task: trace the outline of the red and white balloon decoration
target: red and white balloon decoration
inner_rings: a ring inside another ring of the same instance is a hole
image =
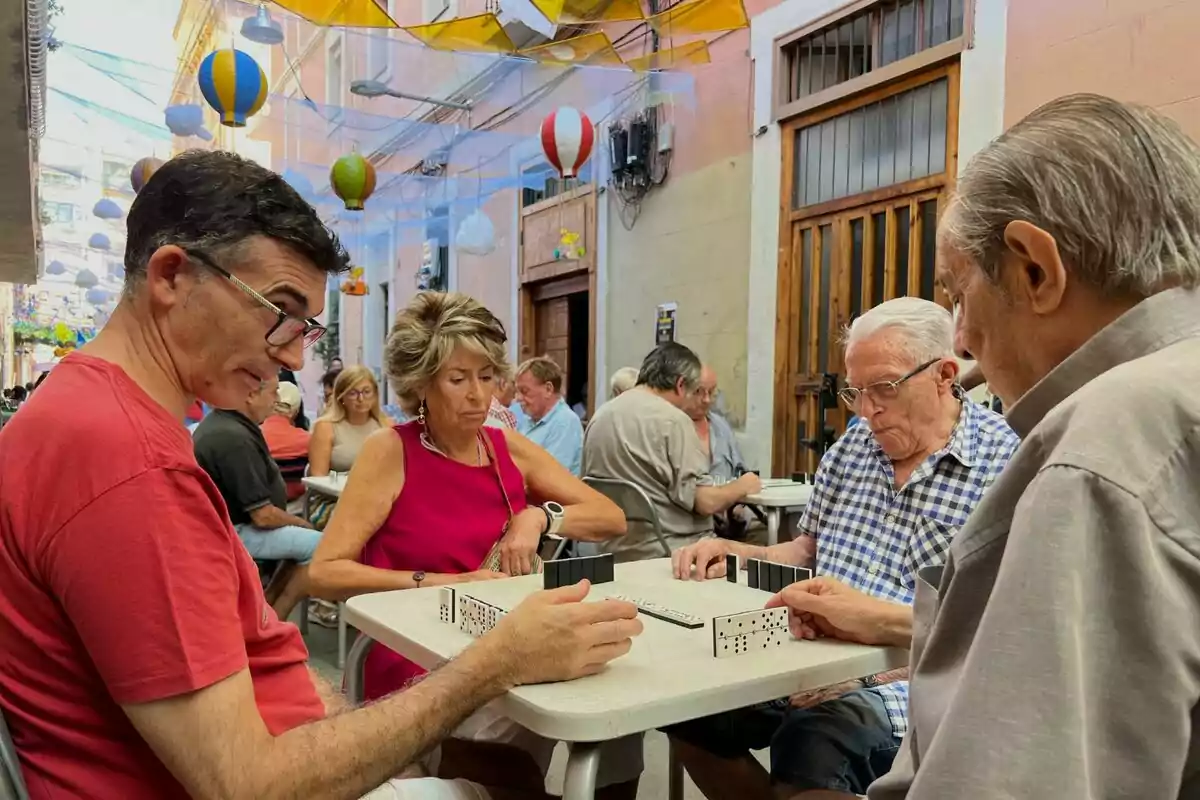
[[[542,122],[540,136],[542,147],[546,157],[563,178],[574,178],[590,156],[593,147],[595,134],[592,122],[583,112],[571,107],[564,106],[549,114]]]

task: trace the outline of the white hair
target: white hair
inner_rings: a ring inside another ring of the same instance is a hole
[[[918,364],[938,358],[953,358],[953,321],[950,312],[936,303],[917,297],[899,297],[880,304],[870,309],[854,320],[845,332],[844,339],[847,349],[854,344],[886,330],[895,330],[900,336],[903,348]]]
[[[994,281],[1007,248],[1004,232],[1011,221],[1027,221],[1053,236],[1062,262],[1074,277],[1103,292],[1144,297],[1173,286],[1193,287],[1200,283],[1200,148],[1171,120],[1157,111],[1092,94],[1075,94],[1046,103],[976,154],[959,177],[955,194],[941,219],[938,244],[965,256]]]
[[[638,368],[628,367],[623,367],[614,372],[610,380],[610,397],[614,397],[622,393],[631,389],[636,385],[639,373]]]

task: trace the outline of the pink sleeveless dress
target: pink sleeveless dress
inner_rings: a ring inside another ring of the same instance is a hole
[[[477,570],[501,534],[510,514],[494,464],[483,467],[463,465],[429,450],[420,440],[421,426],[416,421],[394,426],[403,443],[405,463],[405,483],[386,520],[364,547],[360,562],[377,568],[459,574]],[[364,670],[365,700],[377,699],[401,688],[407,681],[425,672],[421,668],[377,643],[368,655]],[[481,431],[489,440],[514,515],[527,506],[524,478],[510,456],[503,430],[485,427]]]

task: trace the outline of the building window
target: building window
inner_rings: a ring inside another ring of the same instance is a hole
[[[133,164],[125,162],[105,160],[102,165],[102,184],[105,189],[132,193],[132,187],[130,181],[130,176]]]
[[[340,118],[343,104],[343,91],[345,84],[345,80],[343,72],[343,37],[339,36],[329,44],[327,51],[325,101],[328,107],[327,111],[331,119]]]
[[[547,163],[542,162],[524,169],[521,174],[521,208],[528,207],[544,200],[555,197],[572,188],[591,183],[593,174],[592,169],[593,160],[589,159],[579,171],[577,178],[570,179],[569,184],[558,176],[558,172]]]
[[[451,0],[422,0],[422,17],[424,24],[449,20],[454,16],[450,11]]]
[[[368,38],[367,49],[367,71],[369,79],[380,80],[386,83],[390,76],[390,65],[391,57],[390,32],[386,29],[378,29],[365,32]],[[395,6],[396,0],[388,0],[386,4],[382,3],[390,17],[395,18]]]
[[[67,188],[78,188],[81,184],[80,169],[58,169],[51,167],[43,167],[41,173],[41,182],[44,187]]]
[[[76,216],[76,206],[70,203],[49,201],[43,201],[43,222],[46,224],[56,223],[67,224],[74,223]]]
[[[941,173],[946,169],[948,81],[945,77],[797,130],[794,139],[794,174],[792,184],[792,208],[798,209]]]
[[[917,53],[959,38],[963,35],[965,0],[889,0],[844,17],[783,47],[782,52],[782,103],[792,102],[866,74]]]

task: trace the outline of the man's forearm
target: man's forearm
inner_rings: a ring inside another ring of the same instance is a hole
[[[699,486],[696,490],[694,510],[701,515],[709,516],[723,512],[740,500],[745,494],[740,483],[735,482],[717,486]]]
[[[880,610],[877,620],[880,640],[877,644],[907,649],[911,648],[913,615],[911,606],[885,601],[877,600]]]
[[[307,528],[313,527],[310,522],[273,505],[267,505],[251,511],[251,521],[256,527],[264,529],[274,529],[286,526],[295,526]]]
[[[349,710],[351,706],[344,694],[335,689],[333,685],[323,677],[310,665],[309,672],[315,688],[326,709],[326,715],[331,716]]]
[[[276,738],[260,763],[255,798],[323,798],[353,800],[390,779],[445,738],[473,712],[508,689],[511,684],[489,648],[481,641],[422,681],[383,700],[287,732]]]
[[[799,566],[810,566],[813,561],[815,549],[815,543],[811,536],[802,535],[791,541],[781,543],[771,546],[760,546],[741,543],[730,543],[731,551],[743,559],[751,558]]]

